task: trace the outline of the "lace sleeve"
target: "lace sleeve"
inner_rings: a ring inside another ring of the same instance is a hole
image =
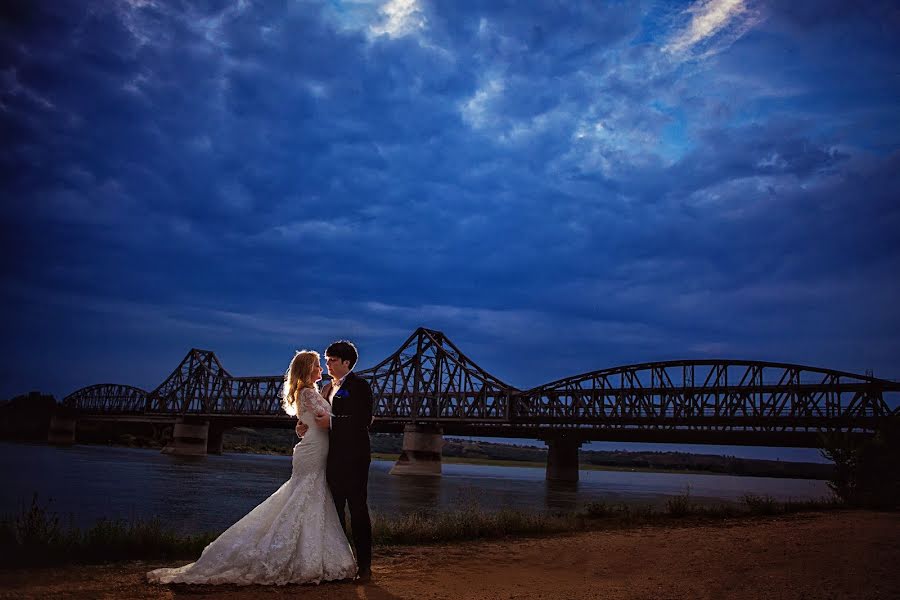
[[[300,391],[299,398],[299,407],[298,414],[305,412],[310,412],[314,414],[318,410],[323,408],[322,404],[324,401],[320,395],[313,389],[309,388],[305,388]]]

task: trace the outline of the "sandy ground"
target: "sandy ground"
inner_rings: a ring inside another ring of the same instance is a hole
[[[143,581],[146,570],[164,565],[157,563],[129,563],[120,565],[0,571],[0,598],[75,598],[220,599],[277,598],[386,600],[403,599],[497,599],[535,600],[599,598],[610,600],[665,599],[900,599],[900,514],[865,512],[828,512],[734,521],[708,525],[686,524],[601,532],[589,532],[550,537],[387,549],[376,552],[373,583],[363,586],[347,583],[295,586],[152,586]]]

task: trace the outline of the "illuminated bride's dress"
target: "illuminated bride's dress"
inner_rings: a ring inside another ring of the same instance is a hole
[[[330,405],[317,393],[309,388],[301,390],[298,404],[299,418],[310,428],[302,441],[293,448],[292,475],[280,488],[206,547],[197,561],[179,568],[164,568],[149,572],[146,577],[152,583],[235,584],[277,584],[317,582],[353,578],[357,569],[348,541],[341,527],[326,479],[325,470],[329,444],[328,432],[315,426],[314,415],[317,410],[330,410]]]

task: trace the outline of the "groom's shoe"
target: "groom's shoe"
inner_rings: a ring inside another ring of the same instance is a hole
[[[372,573],[370,568],[365,568],[359,570],[355,579],[355,583],[360,584],[366,584],[372,582]]]

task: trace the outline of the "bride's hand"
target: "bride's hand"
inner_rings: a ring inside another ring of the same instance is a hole
[[[308,426],[301,421],[299,419],[295,428],[296,435],[301,438],[306,434],[308,430]]]

